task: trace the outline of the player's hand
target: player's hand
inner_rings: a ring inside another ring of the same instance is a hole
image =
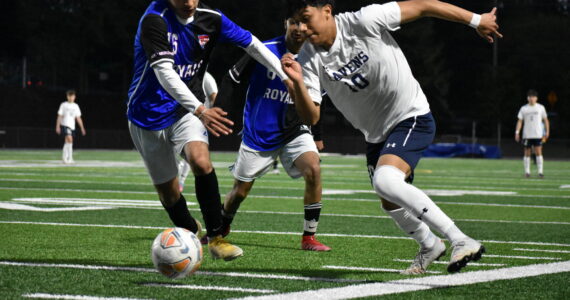
[[[83,136],[87,135],[86,134],[86,130],[85,129],[81,129],[82,135]]]
[[[317,141],[315,141],[315,143],[317,147],[318,150],[320,151],[324,150],[324,142],[321,140]]]
[[[519,134],[515,134],[515,140],[516,142],[520,142],[520,135]]]
[[[546,143],[549,138],[549,134],[548,133],[544,135],[542,139],[542,143]]]
[[[282,57],[281,62],[283,71],[284,71],[291,80],[295,82],[299,82],[303,80],[302,71],[300,64],[296,61],[294,57],[291,53],[287,53]]]
[[[60,127],[56,127],[56,129],[55,130],[57,135],[60,135],[61,134],[61,130]]]
[[[227,126],[233,126],[234,123],[230,120],[225,117],[229,114],[217,106],[212,108],[204,108],[198,116],[204,125],[214,136],[218,137],[221,135],[230,135],[233,131]]]
[[[496,16],[496,6],[491,12],[487,13],[481,15],[481,21],[479,25],[476,30],[479,35],[490,43],[494,43],[494,35],[502,39],[503,35],[498,32],[499,25],[496,22],[497,17]]]

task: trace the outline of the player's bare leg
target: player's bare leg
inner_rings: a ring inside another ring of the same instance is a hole
[[[410,167],[404,160],[397,156],[392,154],[386,154],[381,156],[378,162],[377,167],[374,173],[373,184],[378,195],[382,198],[405,209],[408,213],[417,218],[433,229],[446,237],[452,244],[453,250],[448,268],[448,272],[456,272],[465,267],[468,262],[472,260],[479,260],[484,251],[484,247],[480,243],[465,235],[443,211],[423,192],[405,181],[406,177],[410,175],[411,171]]]
[[[313,152],[305,152],[295,160],[294,165],[303,175],[305,182],[304,205],[305,216],[304,217],[304,229],[301,247],[303,250],[322,251],[329,251],[331,248],[321,243],[314,237],[317,230],[322,205],[321,201],[322,195],[321,172],[320,167],[320,159],[317,153]]]
[[[199,204],[207,230],[208,244],[209,251],[214,258],[221,258],[225,260],[231,260],[243,255],[242,249],[224,240],[221,233],[222,227],[222,223],[221,210],[222,208],[219,191],[219,187],[216,174],[210,159],[208,144],[200,141],[188,142],[184,147],[185,155],[195,177],[195,187],[197,200]]]
[[[235,179],[234,184],[232,189],[226,196],[223,207],[222,214],[222,236],[227,236],[230,232],[230,227],[233,220],[241,204],[245,199],[248,195],[255,181],[247,182]]]

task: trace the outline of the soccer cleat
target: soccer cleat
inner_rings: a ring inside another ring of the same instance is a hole
[[[538,175],[540,179],[544,179],[544,174],[540,173]]]
[[[214,259],[224,259],[225,261],[229,261],[235,259],[240,256],[243,256],[243,250],[237,246],[233,245],[227,241],[220,235],[219,235],[210,239],[208,243],[208,248],[210,253]]]
[[[431,248],[426,248],[420,247],[420,249],[411,265],[405,270],[401,272],[401,274],[408,275],[415,275],[424,274],[431,263],[437,260],[446,254],[446,247],[444,243],[441,239],[437,239],[435,245]]]
[[[450,261],[447,268],[448,272],[452,273],[459,272],[462,268],[466,266],[468,262],[473,261],[477,261],[482,258],[482,254],[486,251],[483,245],[471,238],[467,238],[467,239],[455,242],[452,245],[453,249]]]
[[[316,239],[314,235],[309,235],[311,236],[303,236],[302,239],[301,248],[302,250],[317,251],[329,251],[332,249],[331,248],[321,243]]]
[[[184,189],[184,183],[180,182],[179,183],[179,192],[182,193]]]
[[[221,233],[222,237],[226,237],[230,232],[230,225],[227,225],[226,227],[222,229]],[[204,235],[200,240],[201,244],[204,245],[208,244],[208,240],[206,235]]]
[[[269,173],[273,174],[278,175],[280,174],[280,170],[278,169],[274,169]]]
[[[530,178],[530,173],[525,173],[525,178]]]

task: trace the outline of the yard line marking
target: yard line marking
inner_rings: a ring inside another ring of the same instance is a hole
[[[81,227],[121,228],[126,229],[142,229],[163,230],[167,227],[146,226],[124,225],[93,224],[64,223],[46,222],[16,221],[0,221],[0,224],[18,224],[35,225],[58,226]],[[348,234],[324,233],[319,233],[319,236],[339,237],[346,238],[361,238],[382,239],[405,240],[414,240],[410,237],[398,236],[362,235]],[[570,244],[539,242],[515,241],[480,240],[485,243],[506,244],[535,245],[548,246],[570,247]],[[236,230],[231,230],[232,233],[260,234],[277,235],[291,235],[295,236],[299,235],[299,232],[288,232],[266,231]]]
[[[507,265],[505,264],[485,263],[483,263],[469,262],[469,266],[483,266],[502,267]],[[409,263],[413,262],[413,260],[407,259],[394,259],[394,261],[399,262],[404,262]],[[439,261],[434,261],[433,264],[438,264],[445,265],[449,264],[447,262]],[[488,255],[484,255],[485,259],[487,256]]]
[[[154,287],[158,287],[173,288],[180,289],[203,290],[226,291],[240,292],[249,293],[259,293],[264,294],[273,293],[277,292],[275,290],[261,289],[237,288],[232,287],[214,286],[187,285],[165,284],[157,283],[150,283],[146,284],[142,284],[143,286]]]
[[[569,189],[570,187],[570,185],[561,185],[560,188],[563,189]]]
[[[326,265],[321,267],[326,269],[343,270],[347,270],[362,271],[379,272],[400,273],[404,270],[394,269],[382,268],[362,267],[340,266],[329,265]],[[426,273],[436,274],[440,274],[443,272],[437,271],[426,271]]]
[[[509,204],[484,203],[479,203],[457,202],[450,202],[434,201],[439,205],[456,205],[477,206],[482,206],[503,207],[509,207],[530,208],[555,209],[566,210],[570,210],[570,207],[552,206],[545,206],[531,205]]]
[[[361,284],[335,288],[326,288],[315,290],[296,292],[277,294],[262,296],[251,296],[237,299],[254,299],[259,300],[264,299],[268,300],[279,299],[349,299],[402,293],[448,287],[468,285],[480,283],[531,277],[543,275],[570,272],[570,261],[564,261],[555,263],[531,265],[490,270],[461,273],[450,275],[444,275],[415,278],[385,282]]]
[[[512,250],[518,251],[535,252],[555,253],[570,253],[570,251],[564,250],[555,250],[537,249],[531,249],[519,248],[515,248]]]
[[[110,206],[130,208],[141,208],[154,207],[158,209],[163,209],[162,205],[157,201],[151,200],[133,200],[86,198],[14,198],[11,200],[16,202],[54,204],[61,205],[78,204]],[[492,220],[470,219],[455,219],[455,221],[470,222],[493,223],[535,224],[554,225],[570,225],[570,222],[540,221],[508,220]],[[329,213],[324,213],[320,216],[343,217],[365,218],[388,219],[392,218],[388,216],[378,215],[339,214]],[[257,214],[293,215],[302,215],[302,212],[291,212],[263,211],[245,210],[240,213]],[[197,205],[195,202],[188,201],[188,206]],[[0,200],[0,208],[2,208],[2,203]]]
[[[245,272],[246,273],[232,272],[223,272],[201,271],[197,271],[195,274],[206,276],[235,277],[270,279],[297,280],[298,281],[315,281],[339,283],[359,283],[366,282],[366,280],[343,279],[320,277],[311,277],[287,275],[275,274],[261,274]],[[64,268],[77,269],[97,270],[118,271],[153,273],[159,273],[153,268],[127,267],[117,267],[109,266],[91,265],[69,264],[39,263],[31,263],[8,261],[0,261],[0,265],[28,267]]]
[[[22,294],[22,297],[26,298],[45,299],[59,299],[82,300],[152,300],[147,298],[131,298],[109,297],[94,296],[78,295],[70,295],[58,294],[36,293],[31,294]]]
[[[556,257],[537,257],[521,256],[517,256],[499,255],[485,254],[484,257],[487,258],[499,258],[518,259],[537,260],[562,260],[562,258]]]
[[[51,212],[74,211],[79,211],[102,210],[107,210],[114,209],[114,207],[96,206],[69,207],[61,208],[47,208],[37,207],[26,205],[12,203],[0,202],[0,209],[13,210],[28,211]]]

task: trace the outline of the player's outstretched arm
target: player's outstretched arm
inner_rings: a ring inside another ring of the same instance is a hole
[[[311,126],[316,124],[320,118],[320,107],[313,102],[305,85],[303,79],[302,69],[299,63],[296,61],[291,53],[286,53],[281,60],[281,64],[284,72],[289,76],[289,80],[285,80],[284,82],[288,89],[290,94],[294,101],[297,113],[303,122],[304,123]]]
[[[466,24],[476,29],[478,34],[489,42],[494,42],[494,35],[502,39],[502,35],[498,30],[499,26],[496,22],[496,8],[493,8],[490,12],[479,15],[451,4],[435,0],[412,0],[408,1],[398,2],[401,12],[401,23],[407,23],[422,17],[434,17],[450,21]]]

